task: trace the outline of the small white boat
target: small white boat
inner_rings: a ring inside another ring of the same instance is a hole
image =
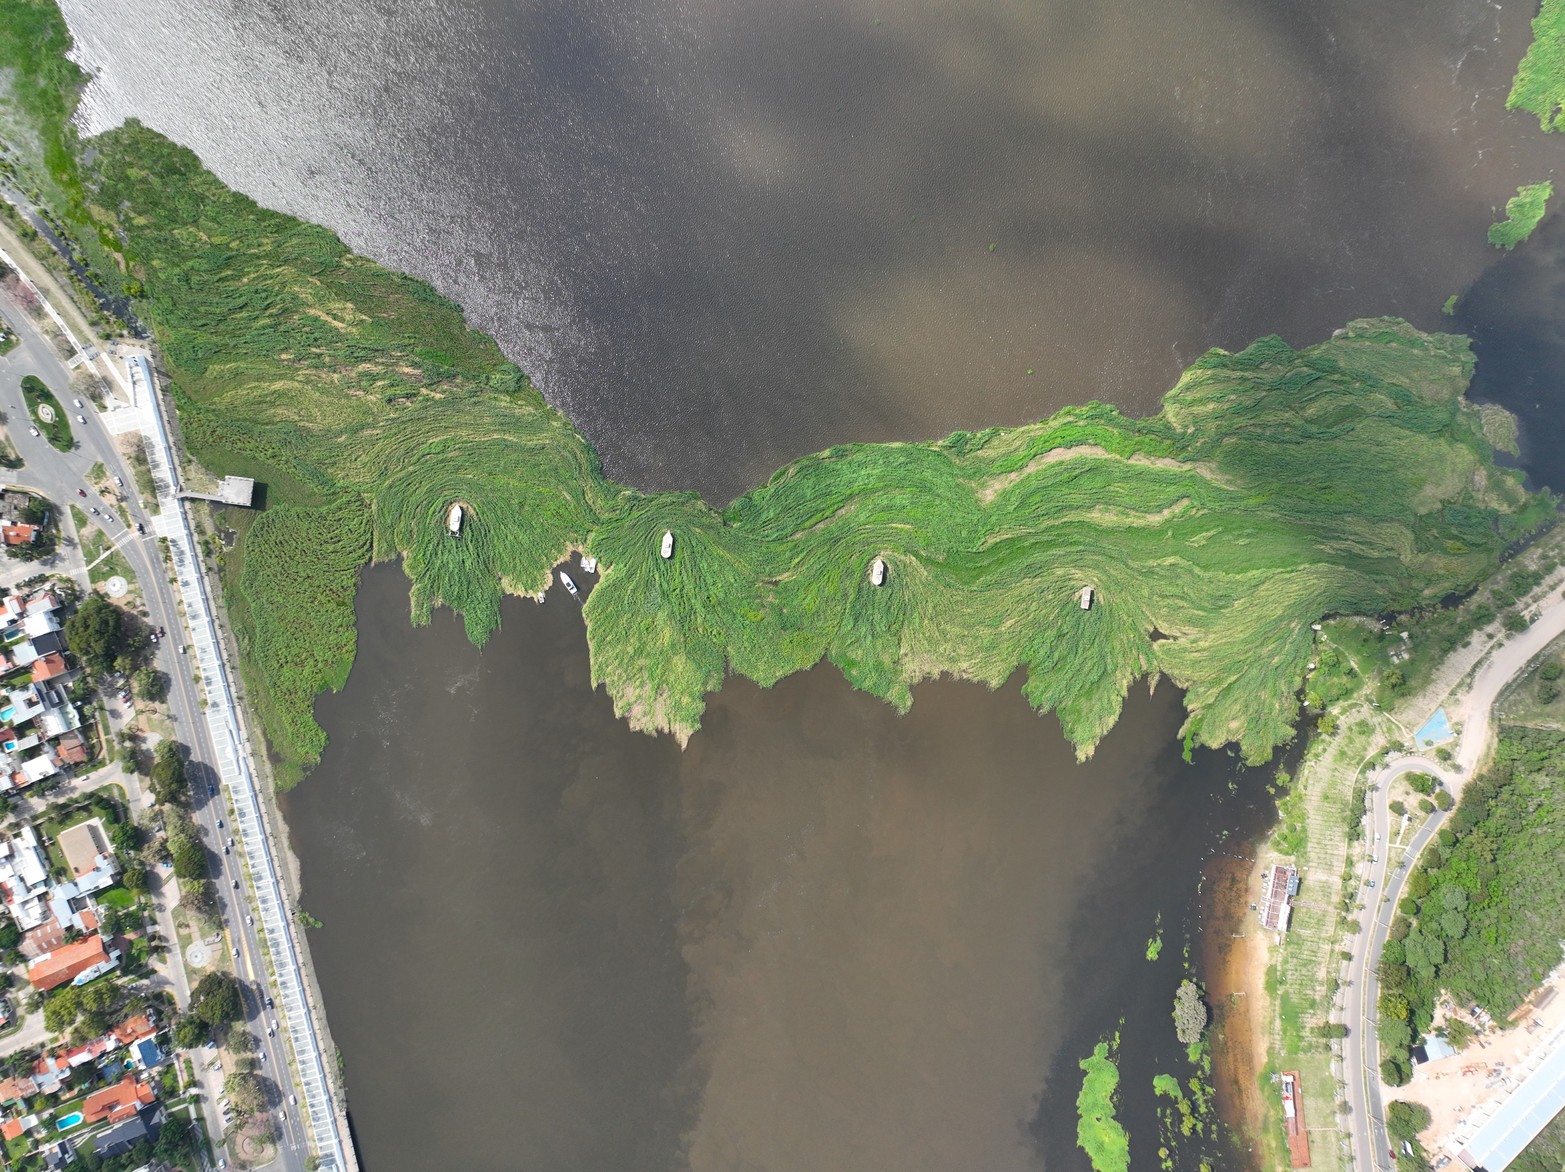
[[[1079,596],[1079,605],[1082,610],[1090,610],[1093,604],[1094,598],[1094,589],[1090,586],[1084,586],[1081,590]]]
[[[558,575],[560,582],[565,588],[571,596],[575,597],[579,595],[578,587],[568,573],[560,571]]]
[[[597,559],[591,556],[583,556],[580,563],[581,568],[583,572],[591,574],[596,574],[598,566]]]
[[[672,531],[665,531],[662,539],[660,552],[663,559],[669,559],[672,557],[674,548],[674,536]]]
[[[464,511],[461,503],[453,503],[450,508],[447,517],[447,527],[451,536],[456,537],[460,536],[464,518]]]
[[[883,585],[885,580],[887,567],[882,558],[876,557],[873,561],[870,570],[870,579],[872,584],[878,587]]]

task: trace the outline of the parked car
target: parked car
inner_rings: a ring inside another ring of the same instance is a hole
[[[99,515],[100,513],[99,509],[95,506],[91,506],[90,509],[91,514],[95,515]]]
[[[223,820],[220,816],[216,821],[216,825],[218,829],[224,828],[224,824]]]
[[[236,877],[232,882],[232,886],[234,890],[239,890],[239,882]]]
[[[86,423],[85,416],[79,413],[76,417],[77,422],[84,425]]]
[[[120,476],[116,475],[113,477],[116,487],[124,488],[124,481]]]
[[[84,489],[78,488],[76,491],[78,496],[85,498],[87,494]]]
[[[207,786],[207,790],[208,796],[215,796],[216,792],[216,788],[215,785],[209,782]]]
[[[73,398],[73,404],[76,408],[80,409],[84,407],[82,400],[79,398]]]
[[[36,427],[29,427],[29,434],[34,437],[39,437],[41,433],[39,431]]]
[[[269,995],[265,998],[265,1003],[268,1009],[273,1008],[273,998]]]

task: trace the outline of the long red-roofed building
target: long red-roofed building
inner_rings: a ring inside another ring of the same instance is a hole
[[[136,1114],[141,1108],[156,1103],[156,1095],[150,1086],[139,1082],[131,1075],[126,1075],[120,1082],[91,1094],[83,1101],[81,1109],[87,1124],[102,1122],[117,1122]]]

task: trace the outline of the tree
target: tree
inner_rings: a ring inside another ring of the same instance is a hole
[[[182,1115],[169,1114],[165,1119],[152,1153],[155,1158],[171,1165],[182,1164],[191,1151],[191,1134],[189,1121]]]
[[[1474,1031],[1469,1022],[1462,1018],[1452,1017],[1446,1022],[1446,1037],[1451,1046],[1460,1051],[1474,1038]]]
[[[1395,1147],[1400,1148],[1403,1143],[1417,1145],[1417,1135],[1430,1125],[1432,1117],[1428,1108],[1418,1103],[1394,1100],[1387,1106],[1385,1118],[1387,1132]]]
[[[1444,789],[1435,791],[1434,800],[1436,807],[1442,811],[1449,811],[1455,803],[1455,799],[1450,792]]]
[[[1402,1086],[1409,1082],[1411,1077],[1410,1067],[1406,1061],[1396,1056],[1389,1056],[1381,1060],[1380,1068],[1383,1081],[1392,1086]]]
[[[184,810],[171,810],[166,819],[168,846],[176,877],[182,880],[204,878],[207,872],[206,853],[194,824]]]
[[[1346,1023],[1336,1022],[1327,1022],[1316,1026],[1314,1031],[1317,1037],[1332,1039],[1346,1038],[1349,1034],[1349,1028]]]
[[[22,938],[22,932],[15,920],[7,916],[0,923],[0,952],[7,952],[19,946]]]
[[[1553,660],[1543,666],[1539,673],[1541,678],[1546,681],[1558,681],[1565,673],[1565,667],[1557,660]]]
[[[168,693],[169,682],[166,674],[152,667],[146,667],[137,672],[134,681],[136,694],[143,699],[154,703],[163,701]]]
[[[228,973],[212,972],[203,976],[192,993],[190,1013],[211,1026],[227,1024],[240,1020],[243,1015],[243,1009],[238,982]]]
[[[1175,994],[1173,1016],[1176,1027],[1176,1033],[1180,1043],[1188,1047],[1198,1043],[1208,1022],[1208,1014],[1198,986],[1192,980],[1184,979]]]
[[[131,856],[124,860],[120,880],[121,884],[129,891],[139,894],[144,894],[150,890],[146,866],[139,857]]]
[[[150,782],[154,797],[159,804],[166,804],[181,801],[187,794],[187,779],[185,767],[178,743],[171,740],[163,740],[156,748],[150,778]]]
[[[175,1046],[179,1049],[194,1049],[205,1043],[211,1037],[211,1026],[200,1018],[192,1014],[186,1014],[178,1019],[173,1026],[172,1035]]]
[[[75,986],[66,986],[49,995],[44,1003],[43,1012],[46,1029],[53,1034],[64,1034],[76,1020],[80,1013],[80,989]]]
[[[109,828],[109,840],[115,852],[122,856],[128,856],[135,853],[139,848],[141,837],[139,829],[131,821],[120,821]]]
[[[255,1074],[246,1072],[236,1072],[225,1078],[224,1091],[236,1113],[242,1115],[251,1115],[261,1112],[265,1107],[265,1097],[260,1080]]]
[[[247,1054],[254,1053],[259,1050],[259,1042],[255,1035],[248,1029],[235,1029],[230,1031],[227,1041],[227,1048],[234,1054]]]
[[[88,596],[64,625],[64,635],[67,646],[74,656],[92,672],[99,675],[107,675],[120,652],[125,636],[124,613],[101,594],[93,593]]]

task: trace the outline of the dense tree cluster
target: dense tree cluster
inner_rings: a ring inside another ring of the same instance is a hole
[[[159,803],[164,804],[181,801],[186,795],[187,776],[179,745],[170,739],[159,743],[155,752],[150,781],[154,797]]]
[[[132,670],[136,659],[148,645],[147,633],[140,622],[100,594],[90,593],[66,621],[63,631],[68,650],[93,674],[105,675],[114,670]]]
[[[1492,766],[1465,788],[1461,803],[1411,875],[1381,958],[1379,1015],[1382,1074],[1395,1086],[1410,1078],[1409,1048],[1430,1028],[1437,999],[1444,990],[1461,1006],[1475,1004],[1503,1021],[1561,959],[1561,940],[1565,938],[1565,872],[1558,863],[1565,854],[1565,807],[1556,798],[1565,775],[1565,734],[1531,729],[1506,728]]]
[[[238,982],[233,976],[223,972],[210,972],[202,977],[192,992],[189,1014],[211,1027],[230,1024],[241,1019],[244,1013]]]

